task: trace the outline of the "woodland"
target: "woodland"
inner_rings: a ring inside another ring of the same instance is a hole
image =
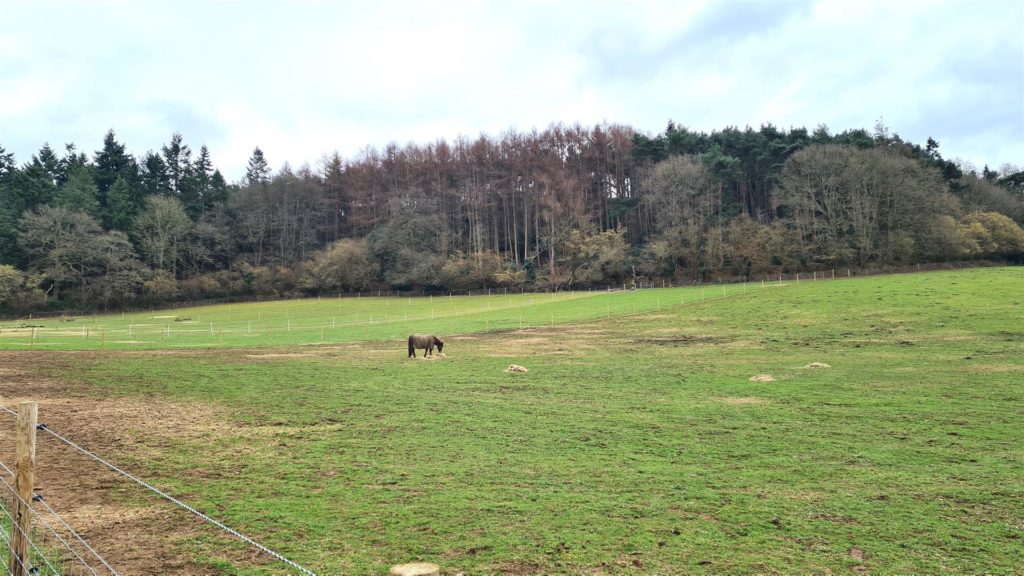
[[[648,282],[682,283],[755,278],[773,274],[923,263],[978,261],[1022,263],[1024,256],[1024,171],[1011,163],[992,169],[944,158],[933,138],[921,145],[903,140],[880,122],[872,130],[858,129],[832,134],[827,127],[780,129],[771,125],[699,133],[671,122],[657,135],[644,134],[626,125],[552,125],[544,129],[364,149],[348,159],[332,153],[311,164],[274,170],[260,148],[255,147],[242,180],[230,184],[216,167],[205,144],[194,152],[176,132],[161,149],[134,156],[111,129],[91,156],[68,143],[61,152],[46,145],[22,163],[0,145],[0,312],[13,316],[39,311],[114,309],[181,301],[287,297],[378,290],[433,292],[503,288],[556,291]]]

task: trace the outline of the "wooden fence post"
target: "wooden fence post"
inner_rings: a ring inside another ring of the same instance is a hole
[[[19,407],[18,418],[15,479],[15,489],[17,493],[14,509],[13,524],[11,532],[11,552],[9,564],[9,573],[16,576],[28,576],[30,567],[28,563],[30,559],[29,550],[31,527],[31,511],[30,506],[33,491],[36,432],[38,417],[38,402],[20,402]]]

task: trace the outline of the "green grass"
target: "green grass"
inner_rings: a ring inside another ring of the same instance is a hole
[[[0,323],[0,349],[19,350],[130,350],[259,347],[349,342],[384,339],[401,339],[414,332],[444,335],[547,326],[633,314],[780,285],[737,284],[672,289],[607,292],[570,292],[539,294],[501,294],[473,296],[319,298],[168,309],[124,314],[20,319]]]
[[[241,350],[112,353],[77,357],[74,366],[50,367],[49,374],[102,395],[154,396],[189,403],[211,403],[231,415],[232,431],[147,449],[145,460],[125,448],[117,455],[139,472],[298,562],[324,574],[382,574],[392,564],[419,559],[439,563],[446,573],[850,573],[1014,573],[1024,566],[1024,270],[1001,268],[730,289],[702,302],[699,289],[651,290],[634,293],[564,296],[531,306],[521,297],[434,299],[435,311],[464,302],[459,315],[446,308],[455,333],[441,362],[410,362],[401,343],[382,340],[409,333],[409,326],[385,324],[362,346],[285,348],[276,356]],[[217,549],[225,542],[213,535],[187,542],[187,550],[223,568]],[[365,311],[399,313],[427,308],[425,301],[368,300]],[[535,327],[555,312],[555,327],[471,335],[475,331],[517,324],[520,313]],[[299,302],[288,310],[298,318],[324,318],[323,303]],[[279,565],[231,568],[237,574],[286,574]],[[502,372],[510,362],[529,367],[527,375]],[[336,341],[359,338],[362,327],[354,327]],[[754,374],[771,374],[775,382],[751,383]],[[650,313],[626,316],[633,302]],[[236,316],[261,305],[233,307]],[[245,342],[225,335],[225,347]],[[223,307],[192,315],[223,314]],[[359,307],[359,300],[329,305]],[[594,322],[558,326],[590,317]],[[832,368],[804,368],[815,361]]]

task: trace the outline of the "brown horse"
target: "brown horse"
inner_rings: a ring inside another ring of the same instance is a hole
[[[433,348],[436,346],[438,353],[441,353],[444,345],[443,341],[432,335],[410,335],[408,339],[408,351],[409,357],[416,358],[416,349],[425,349],[424,358],[428,355],[432,355]]]

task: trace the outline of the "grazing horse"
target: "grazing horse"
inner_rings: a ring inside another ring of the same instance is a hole
[[[416,349],[425,349],[424,357],[431,355],[434,347],[436,346],[438,353],[441,354],[444,344],[444,342],[432,335],[410,335],[408,339],[408,351],[409,357],[416,358]]]

